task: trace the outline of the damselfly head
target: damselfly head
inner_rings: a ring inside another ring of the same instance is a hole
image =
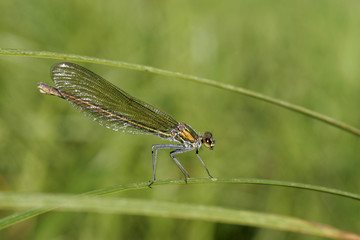
[[[202,144],[205,144],[203,145],[211,150],[213,150],[213,148],[215,145],[215,138],[214,140],[211,132],[205,132],[201,139]]]

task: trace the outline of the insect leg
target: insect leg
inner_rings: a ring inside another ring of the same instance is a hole
[[[197,149],[196,152],[196,154],[199,159],[207,172],[210,178],[213,178],[205,164],[199,155],[198,152],[199,149]]]
[[[187,178],[191,176],[189,174],[186,170],[181,164],[174,156],[174,155],[190,151],[194,149],[195,148],[187,148],[181,145],[180,144],[181,148],[176,149],[170,153],[171,158],[173,159],[176,164],[182,172],[183,173],[185,178],[185,182],[187,183]]]
[[[150,184],[149,183],[149,188],[156,180],[156,167],[157,157],[157,153],[159,149],[178,149],[183,147],[182,145],[174,144],[156,144],[152,146],[152,153],[153,171],[153,178]]]

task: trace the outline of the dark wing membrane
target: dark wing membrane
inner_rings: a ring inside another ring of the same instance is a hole
[[[149,133],[157,135],[161,137],[167,138],[171,137],[171,130],[178,126],[178,122],[166,113],[155,107],[131,96],[127,93],[117,87],[91,71],[83,67],[73,63],[58,63],[53,68],[51,74],[56,86],[60,91],[65,99],[71,103],[79,110],[91,119],[111,129],[118,131],[120,130],[125,132],[146,134]]]

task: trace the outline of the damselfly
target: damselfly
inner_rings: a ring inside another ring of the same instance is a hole
[[[202,145],[212,150],[215,144],[215,141],[210,132],[205,132],[203,136],[199,135],[188,125],[177,121],[167,113],[151,105],[133,97],[127,93],[86,68],[73,63],[64,62],[54,65],[51,72],[51,76],[57,88],[39,82],[38,87],[41,93],[56,96],[67,100],[76,108],[88,117],[98,123],[108,128],[118,131],[137,134],[152,134],[179,144],[156,144],[152,146],[153,178],[150,186],[156,181],[156,168],[157,154],[159,149],[174,149],[170,152],[170,156],[182,172],[185,178],[185,183],[190,175],[177,159],[175,155],[193,150],[196,150],[196,154],[210,177],[212,177],[209,171],[199,155],[199,150]]]

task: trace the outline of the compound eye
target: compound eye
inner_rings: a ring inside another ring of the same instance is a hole
[[[210,132],[205,132],[203,138],[202,137],[202,142],[205,146],[211,150],[212,150],[215,145],[215,141],[212,136],[212,133]]]

